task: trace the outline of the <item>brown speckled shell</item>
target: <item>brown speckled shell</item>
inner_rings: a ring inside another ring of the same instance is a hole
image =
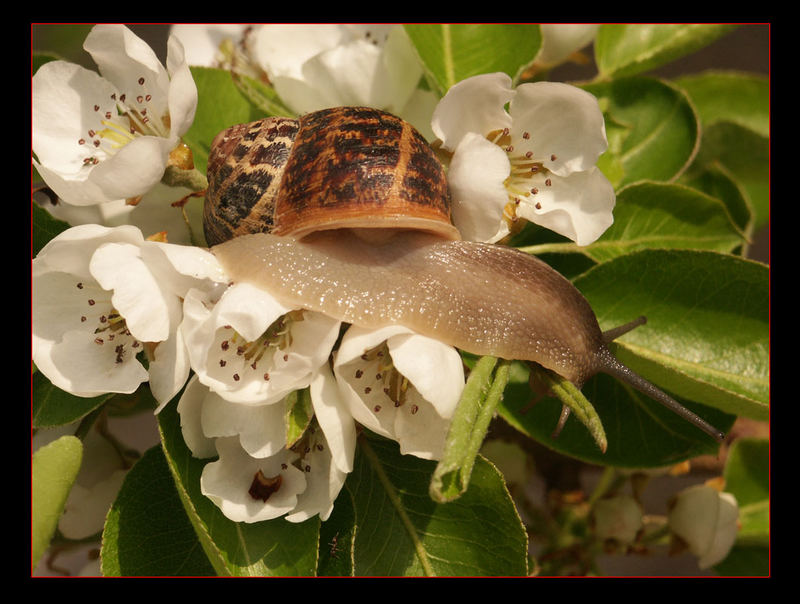
[[[270,118],[228,128],[214,139],[208,162],[208,183],[204,212],[204,227],[207,243],[213,245],[244,234],[263,232],[301,237],[316,231],[338,228],[410,228],[434,232],[449,239],[459,239],[459,234],[450,221],[450,200],[444,169],[425,139],[408,123],[383,111],[361,107],[337,107],[307,114],[298,119]]]

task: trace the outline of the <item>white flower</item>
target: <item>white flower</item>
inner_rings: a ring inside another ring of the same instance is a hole
[[[206,250],[145,240],[139,230],[131,226],[110,228],[97,225],[81,225],[64,231],[48,243],[32,262],[33,315],[33,362],[54,385],[73,394],[90,397],[109,392],[131,393],[148,379],[155,398],[163,405],[184,385],[189,373],[188,357],[178,328],[182,315],[182,298],[190,288],[210,287],[226,278],[214,257]],[[145,368],[136,357],[144,351],[149,360],[149,369]]]
[[[97,64],[101,75],[77,65],[63,61],[53,61],[40,66],[32,80],[33,124],[32,143],[35,167],[48,185],[68,204],[87,205],[138,197],[149,191],[163,176],[170,154],[193,121],[197,102],[197,91],[177,37],[169,39],[166,70],[147,44],[122,25],[96,25],[83,44]]]
[[[464,373],[461,358],[455,349],[436,340],[415,333],[401,326],[394,326],[373,330],[351,326],[345,334],[335,358],[334,371],[343,398],[354,418],[370,430],[399,442],[402,453],[429,459],[437,459],[441,457],[449,424],[464,387]]]
[[[328,358],[338,335],[340,322],[319,313],[284,306],[265,291],[245,283],[232,284],[220,297],[200,290],[188,292],[184,302],[184,318],[181,330],[187,345],[192,367],[204,384],[229,401],[256,404],[279,401],[292,391],[308,386],[315,372]]]
[[[594,164],[607,147],[604,120],[595,97],[581,89],[562,83],[547,82],[525,83],[513,89],[507,74],[495,73],[471,77],[453,86],[436,108],[432,122],[433,131],[447,150],[454,153],[447,172],[453,199],[453,220],[465,239],[494,242],[509,234],[509,223],[521,217],[559,233],[584,246],[593,242],[612,224],[615,195],[612,185]]]
[[[178,405],[184,438],[194,456],[204,458],[219,454],[219,459],[206,465],[201,477],[201,489],[221,510],[225,516],[236,522],[257,522],[285,515],[289,522],[301,522],[315,515],[326,521],[332,511],[334,501],[352,468],[355,445],[355,425],[338,396],[335,381],[328,368],[324,367],[311,381],[310,392],[315,418],[299,440],[287,447],[285,417],[289,400],[285,398],[277,403],[254,405],[244,405],[224,400],[199,382],[196,375],[189,383]]]
[[[423,72],[422,67],[402,26],[390,24],[272,24],[259,27],[252,37],[251,51],[256,62],[264,68],[281,99],[299,114],[329,107],[345,105],[365,105],[397,113],[401,112],[416,89]]]
[[[673,506],[670,511],[668,521],[671,531],[687,543],[691,552],[699,558],[699,568],[707,568],[723,560],[728,554],[736,539],[738,528],[738,504],[732,493],[722,492],[710,485],[697,485],[686,489],[679,493]]]
[[[225,61],[221,48],[227,43],[243,40],[245,33],[251,26],[247,24],[181,24],[173,24],[170,28],[170,35],[174,35],[183,45],[187,62],[191,65],[217,67]]]
[[[536,57],[534,65],[540,68],[550,68],[567,61],[572,54],[582,49],[592,42],[597,34],[599,24],[570,24],[554,23],[552,24],[540,24],[542,43],[540,50]]]

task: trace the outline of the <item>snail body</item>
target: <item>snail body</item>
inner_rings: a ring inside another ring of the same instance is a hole
[[[568,280],[537,258],[509,247],[460,240],[449,219],[449,196],[443,169],[429,146],[414,129],[394,116],[366,108],[333,108],[295,119],[273,118],[231,128],[216,137],[209,158],[209,181],[204,218],[206,235],[213,252],[234,282],[248,282],[267,290],[284,303],[322,312],[345,322],[373,328],[397,323],[470,353],[538,363],[579,386],[598,372],[611,373],[665,405],[720,441],[722,433],[620,363],[608,349],[608,342],[628,329],[622,328],[603,333],[588,302]]]

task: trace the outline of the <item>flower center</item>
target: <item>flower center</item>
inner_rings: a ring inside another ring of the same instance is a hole
[[[280,317],[269,326],[259,337],[252,341],[247,341],[228,324],[224,329],[232,332],[230,336],[221,341],[220,348],[223,353],[218,360],[220,368],[231,367],[231,377],[237,382],[244,377],[242,372],[251,370],[263,372],[262,379],[267,382],[270,378],[269,371],[264,372],[264,367],[259,368],[259,363],[263,362],[267,363],[270,370],[274,367],[277,352],[291,346],[293,341],[291,332],[292,324],[304,320],[303,310],[295,310]],[[282,358],[287,362],[289,354],[284,354]]]
[[[383,342],[382,344],[367,351],[360,357],[364,364],[360,364],[354,373],[356,390],[362,392],[374,412],[378,414],[388,400],[395,407],[402,407],[406,402],[410,384],[409,380],[396,369],[389,353],[387,343]],[[412,404],[411,413],[417,413],[417,406]]]
[[[84,165],[91,166],[116,153],[119,149],[139,136],[149,135],[165,138],[169,136],[169,115],[160,116],[154,115],[153,96],[147,87],[147,81],[143,76],[137,79],[139,88],[131,93],[114,93],[104,102],[93,104],[92,111],[97,120],[86,132],[87,138],[80,138],[77,143],[88,151],[83,160]]]
[[[87,309],[85,314],[80,314],[80,319],[83,329],[91,332],[94,336],[94,344],[106,348],[109,354],[113,354],[115,364],[122,364],[131,351],[134,356],[143,350],[142,343],[133,337],[127,326],[125,318],[111,305],[110,299],[102,298],[97,293],[105,293],[102,289],[86,287],[83,282],[77,282],[76,287],[80,290],[85,290],[88,296],[86,300]],[[92,331],[92,325],[96,326]]]
[[[541,186],[552,186],[549,170],[544,165],[544,160],[535,157],[533,151],[522,152],[515,150],[508,128],[494,130],[487,135],[487,139],[502,148],[508,156],[511,167],[510,173],[504,183],[508,196],[508,201],[504,209],[504,218],[509,226],[518,220],[516,209],[523,200],[530,203],[538,210],[542,208],[541,202],[534,199],[539,192]],[[526,131],[521,135],[524,140],[530,140],[530,133]],[[549,159],[553,161],[557,158],[552,154]]]

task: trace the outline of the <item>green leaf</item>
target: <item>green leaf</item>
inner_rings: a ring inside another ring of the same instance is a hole
[[[356,529],[354,502],[346,488],[341,491],[335,502],[334,508],[330,516],[320,527],[318,576],[354,576],[354,550]]]
[[[709,167],[723,166],[725,170],[741,187],[746,194],[748,203],[755,215],[754,228],[759,228],[768,224],[770,213],[770,139],[762,136],[752,130],[730,122],[717,122],[704,129],[701,145],[693,165],[688,174]]]
[[[107,516],[103,536],[101,555],[103,576],[211,576],[215,574],[184,511],[161,447],[157,446],[147,451],[129,471],[114,503]]]
[[[233,125],[257,120],[265,116],[264,111],[252,103],[242,92],[228,70],[191,66],[191,72],[198,90],[198,104],[193,124],[182,139],[192,150],[195,168],[205,174],[208,156],[213,139],[219,132]]]
[[[77,437],[67,435],[60,438],[38,449],[32,456],[31,511],[31,569],[35,567],[41,557],[47,549],[55,532],[69,493],[80,469],[83,451],[82,443]]]
[[[437,503],[430,498],[428,490],[436,462],[400,454],[397,443],[363,432],[360,439],[353,470],[336,502],[335,510],[344,495],[352,498],[354,514],[353,573],[357,576],[523,576],[527,574],[527,536],[499,472],[481,456],[476,459],[468,490],[458,500],[445,504]]]
[[[594,43],[595,57],[600,76],[605,79],[636,74],[653,69],[696,51],[735,29],[736,25],[708,24],[603,24],[599,29]]]
[[[725,491],[732,493],[736,498],[739,506],[741,526],[736,544],[769,546],[769,479],[770,475],[769,440],[754,438],[740,438],[733,442],[724,469]]]
[[[288,396],[286,418],[286,437],[287,447],[294,445],[297,440],[301,438],[314,416],[313,407],[310,396],[310,390],[307,388],[300,391],[294,391]]]
[[[601,157],[603,165],[614,165],[616,169],[608,177],[618,174],[620,169],[624,172],[624,176],[611,181],[616,187],[641,180],[669,181],[678,177],[692,161],[699,143],[699,128],[696,114],[686,94],[680,89],[658,79],[643,77],[632,77],[607,82],[585,85],[585,89],[596,96],[605,115],[609,147],[605,155]]]
[[[601,262],[641,249],[664,248],[702,249],[723,252],[730,252],[743,243],[743,235],[733,222],[724,204],[720,201],[683,185],[651,182],[640,182],[626,187],[619,191],[614,212],[614,224],[593,244],[584,248],[576,248],[596,261]]]
[[[200,478],[203,468],[208,461],[194,458],[184,442],[174,401],[168,405],[159,413],[159,425],[165,455],[187,515],[209,560],[217,574],[225,576],[312,576],[316,570],[319,533],[319,521],[317,517],[301,523],[291,523],[282,518],[256,523],[235,523],[226,518],[213,502],[200,492]]]
[[[79,397],[66,392],[54,386],[41,372],[37,371],[32,376],[32,427],[37,428],[42,428],[58,426],[73,422],[83,417],[99,407],[115,395],[111,393],[89,398]]]
[[[559,453],[594,464],[624,468],[644,468],[668,466],[699,455],[716,454],[718,443],[685,420],[663,406],[607,375],[597,375],[586,382],[581,391],[595,409],[602,423],[608,447],[604,453],[599,449],[595,439],[583,423],[570,416],[558,436],[551,435],[559,422],[563,401],[542,395],[534,381],[535,390],[531,391],[529,367],[522,363],[514,363],[511,368],[510,379],[499,412],[505,421],[524,434]],[[679,401],[721,430],[729,429],[735,418],[720,411],[684,400]]]
[[[738,415],[766,420],[769,401],[769,269],[766,265],[732,256],[712,252],[679,250],[642,250],[593,267],[573,282],[591,303],[603,330],[627,323],[640,315],[647,316],[648,324],[625,334],[615,345],[616,354],[624,364],[673,394]]]
[[[749,241],[753,230],[754,216],[747,194],[741,186],[725,167],[717,163],[710,163],[699,169],[691,169],[681,178],[681,182],[723,202],[726,207],[731,218],[742,233]]]
[[[538,24],[409,24],[405,28],[438,92],[442,95],[452,86],[465,78],[484,73],[505,72],[515,81],[527,65],[533,61],[541,46],[541,32]]]
[[[770,101],[769,78],[760,75],[738,72],[710,71],[674,79],[675,84],[685,90],[697,110],[701,124],[705,127],[721,122],[730,122],[746,128],[763,137],[769,137],[770,115]]]
[[[508,372],[508,361],[502,361],[495,371],[498,359],[486,356],[478,361],[470,373],[447,435],[443,457],[436,467],[430,486],[430,495],[436,501],[443,503],[460,497],[467,489],[474,462],[507,382]]]
[[[43,208],[32,202],[32,212],[31,219],[32,257],[35,257],[44,246],[53,238],[60,233],[70,228],[69,224],[63,221],[56,219]]]

